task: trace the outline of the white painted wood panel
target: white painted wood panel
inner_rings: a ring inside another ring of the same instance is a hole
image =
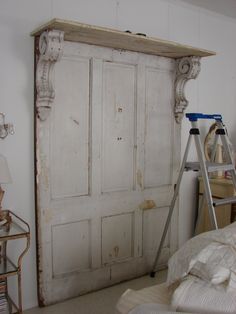
[[[53,248],[52,250],[53,254],[52,258],[53,262],[53,276],[56,276],[77,271],[88,269],[91,267],[91,228],[89,219],[84,221],[72,222],[67,224],[57,225],[53,226],[52,231],[52,240]]]
[[[172,133],[173,131],[171,118],[172,112],[172,106],[166,104],[173,104],[173,90],[174,76],[172,71],[165,71],[154,68],[146,67],[146,88],[145,92],[146,98],[145,102],[146,107],[145,122],[145,150],[144,169],[145,173],[144,178],[144,184],[145,188],[156,187],[171,184],[172,168],[172,158],[173,142]]]
[[[89,136],[90,132],[89,123],[89,91],[90,87],[89,80],[89,59],[83,59],[63,58],[56,68],[55,77],[55,87],[56,91],[55,106],[53,107],[51,123],[51,160],[50,164],[51,176],[51,188],[52,198],[59,198],[86,195],[89,193]]]
[[[175,124],[172,111],[173,101],[173,78],[175,67],[175,62],[166,58],[75,43],[65,42],[63,58],[56,66],[55,77],[56,98],[48,119],[44,121],[37,120],[37,162],[38,198],[40,293],[46,305],[111,285],[121,281],[136,277],[148,272],[154,260],[157,247],[173,188],[173,180],[179,160],[179,151],[178,143],[180,127]],[[176,249],[177,229],[167,239],[161,262],[166,262],[170,253]],[[153,133],[160,127],[165,130],[160,139],[156,140],[159,134]],[[167,96],[169,88],[171,96]],[[162,172],[156,169],[162,167]],[[169,146],[174,145],[175,149]]]
[[[133,219],[134,221],[133,213],[128,213],[126,214],[116,215],[108,217],[103,217],[102,222],[102,263],[105,265],[109,263],[120,261],[124,260],[133,256],[134,239],[133,232]]]
[[[102,192],[132,190],[134,183],[134,158],[135,126],[136,115],[135,105],[136,75],[135,66],[111,62],[105,62],[103,68],[103,135],[102,146],[103,150],[102,163]]]
[[[163,232],[168,212],[168,208],[159,208],[157,209],[153,209],[144,211],[143,218],[144,230],[143,246],[144,244],[144,254],[152,267],[153,254],[155,254],[160,242],[161,237]],[[165,263],[166,259],[169,254],[168,246],[170,245],[170,239],[168,234],[163,245],[163,250],[159,262],[161,264]]]

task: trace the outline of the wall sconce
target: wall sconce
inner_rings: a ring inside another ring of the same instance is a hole
[[[14,131],[13,124],[5,123],[5,116],[4,114],[0,112],[0,138],[3,139],[9,134],[13,135],[14,133]]]

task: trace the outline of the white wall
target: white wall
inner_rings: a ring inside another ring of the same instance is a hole
[[[235,105],[236,101],[236,20],[176,0],[59,0],[0,0],[0,37],[1,41],[0,56],[0,111],[6,113],[6,120],[13,123],[15,128],[15,134],[0,141],[0,152],[4,154],[8,160],[14,183],[5,187],[6,193],[4,200],[4,208],[10,208],[20,215],[30,223],[32,232],[32,241],[30,250],[23,262],[23,283],[24,307],[28,308],[37,305],[36,278],[35,225],[34,202],[34,163],[33,148],[34,144],[33,127],[33,73],[34,69],[33,60],[33,38],[28,34],[36,27],[54,17],[58,17],[108,27],[145,33],[149,35],[172,40],[216,51],[218,56],[202,59],[202,70],[198,79],[188,84],[187,93],[190,102],[188,111],[199,111],[213,113],[217,112],[222,113],[229,128],[233,143],[236,145]],[[195,199],[194,195],[195,187],[192,183],[192,176],[186,175],[183,182],[181,190],[179,224],[179,239],[180,245],[189,238],[192,232]],[[189,123],[184,121],[182,127],[182,139],[184,148],[188,134]]]

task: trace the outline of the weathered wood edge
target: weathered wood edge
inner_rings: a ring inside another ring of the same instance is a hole
[[[42,25],[31,32],[31,36],[39,36],[44,31],[54,29],[66,32],[64,38],[69,41],[80,42],[102,46],[106,46],[111,48],[122,49],[140,52],[173,58],[179,58],[189,56],[196,56],[203,57],[212,56],[216,54],[215,52],[184,45],[174,42],[151,37],[146,37],[134,34],[108,28],[95,26],[77,22],[55,18],[50,21]]]

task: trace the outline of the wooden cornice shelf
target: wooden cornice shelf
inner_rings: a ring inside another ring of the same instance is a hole
[[[196,48],[190,46],[179,44],[178,43],[140,35],[129,33],[107,28],[101,27],[70,21],[55,18],[47,23],[34,30],[31,34],[33,36],[39,36],[43,31],[54,29],[64,31],[64,38],[66,41],[79,42],[118,49],[122,49],[167,57],[172,58],[179,58],[189,56],[196,56],[203,57],[215,55],[215,52]]]

